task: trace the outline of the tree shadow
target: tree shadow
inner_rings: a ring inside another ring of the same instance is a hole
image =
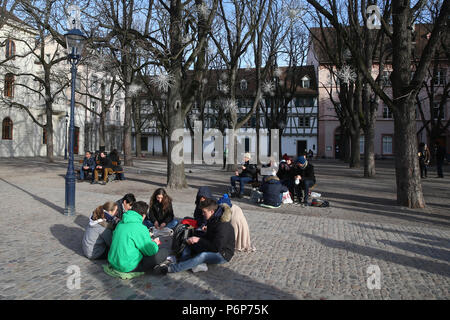
[[[444,249],[432,248],[425,246],[411,243],[401,242],[386,240],[377,240],[383,243],[407,251],[421,255],[428,256],[432,258],[448,262],[450,259],[450,251]]]
[[[357,254],[366,256],[405,266],[446,277],[450,277],[450,270],[447,263],[436,262],[416,257],[412,257],[402,254],[389,252],[389,251],[363,246],[343,241],[335,240],[309,234],[301,233],[301,235],[314,240],[325,246],[336,249],[341,249],[352,252]]]
[[[5,180],[2,178],[0,178],[0,180],[21,191],[27,194],[32,197],[36,200],[47,206],[53,210],[54,210],[62,214],[64,214],[64,208],[61,207],[51,202],[44,198],[38,196],[14,184]]]
[[[346,206],[339,206],[335,204],[332,206],[334,207],[342,209],[354,211],[358,213],[366,213],[372,215],[380,216],[384,216],[390,218],[395,218],[413,222],[424,223],[439,226],[441,227],[444,226],[450,227],[450,223],[442,221],[438,221],[407,215],[411,212],[405,212],[405,214],[401,214],[391,210],[387,208],[379,208],[366,204],[354,203],[350,203],[354,208]],[[433,218],[443,218],[448,219],[448,217],[432,214],[434,215],[428,215],[428,217]],[[416,214],[423,215],[421,212]],[[381,212],[385,210],[388,212]]]

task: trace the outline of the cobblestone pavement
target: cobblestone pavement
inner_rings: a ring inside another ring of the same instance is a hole
[[[331,203],[331,208],[304,208],[286,206],[274,211],[259,208],[245,200],[240,203],[250,226],[252,241],[258,250],[251,253],[236,253],[231,262],[220,266],[209,266],[208,272],[184,272],[162,276],[147,275],[130,280],[120,280],[107,276],[100,267],[106,261],[91,261],[82,256],[81,241],[88,218],[94,207],[108,200],[116,200],[128,192],[133,192],[139,200],[147,201],[155,188],[165,184],[165,168],[163,162],[136,161],[134,168],[126,168],[128,180],[109,183],[105,186],[76,183],[76,201],[77,215],[73,217],[64,216],[65,163],[61,160],[49,165],[42,160],[0,159],[0,192],[2,196],[0,207],[0,299],[244,299],[450,299],[450,220],[447,212],[450,207],[448,178],[439,180],[429,179],[426,197],[429,207],[421,210],[408,210],[391,204],[392,198],[390,186],[396,182],[387,182],[393,170],[387,167],[378,169],[379,178],[368,183],[356,176],[356,171],[344,173],[347,180],[336,179],[339,163],[317,163],[320,191]],[[172,193],[176,217],[192,215],[197,185],[210,184],[218,192],[229,174],[221,172],[220,168],[192,167],[188,179],[191,189]],[[376,265],[380,272],[380,289],[368,289],[368,278],[373,279],[367,268]],[[77,272],[81,276],[78,290],[72,281]],[[359,204],[365,202],[368,208],[365,213]],[[331,186],[334,180],[340,181],[334,190]],[[387,204],[380,202],[384,198],[389,200]],[[351,193],[360,188],[361,194]],[[348,189],[341,189],[344,181]]]

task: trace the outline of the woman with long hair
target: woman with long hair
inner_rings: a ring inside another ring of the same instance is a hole
[[[154,226],[158,229],[161,229],[165,227],[172,229],[178,224],[178,220],[174,218],[174,215],[172,205],[172,199],[163,188],[158,188],[153,194],[150,200],[150,205],[149,211],[147,217],[143,223],[149,228]]]
[[[106,259],[107,257],[108,251],[112,241],[112,236],[113,230],[117,222],[115,218],[117,211],[117,202],[109,201],[104,204],[96,208],[91,215],[82,242],[82,248],[86,257],[90,259]]]

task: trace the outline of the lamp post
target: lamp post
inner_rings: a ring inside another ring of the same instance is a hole
[[[65,189],[65,209],[64,214],[68,216],[75,215],[75,180],[76,180],[74,168],[74,122],[75,100],[75,91],[76,81],[77,65],[81,59],[81,55],[85,38],[81,31],[78,29],[74,28],[65,34],[66,42],[68,52],[68,59],[71,65],[71,95],[70,114],[69,137],[69,159],[67,172],[65,178],[66,182]]]
[[[65,144],[64,155],[64,160],[67,160],[67,134],[68,124],[68,120],[69,116],[67,112],[66,111],[65,120],[65,142],[64,140]]]

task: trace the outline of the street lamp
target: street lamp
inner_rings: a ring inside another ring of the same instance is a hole
[[[67,112],[66,111],[65,120],[65,133],[64,137],[65,141],[64,140],[65,144],[64,155],[64,160],[67,160],[67,134],[68,124],[68,120],[69,116]]]
[[[75,100],[76,75],[77,71],[77,65],[80,60],[85,38],[84,34],[78,29],[74,28],[65,34],[66,43],[68,52],[68,59],[71,65],[71,94],[70,115],[69,138],[69,159],[67,172],[65,178],[66,182],[65,191],[65,209],[64,214],[68,216],[75,215],[75,180],[76,180],[74,168],[74,122]]]

